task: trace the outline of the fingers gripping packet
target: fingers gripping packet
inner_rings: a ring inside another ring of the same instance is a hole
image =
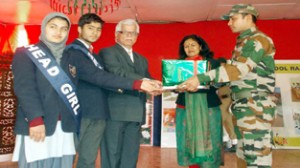
[[[162,78],[164,89],[172,88],[176,88],[176,86],[180,84],[195,74],[203,73],[205,72],[209,69],[209,65],[207,61],[202,61],[204,60],[199,61],[187,60],[162,60]],[[200,89],[201,88],[206,88],[206,83],[201,83]]]

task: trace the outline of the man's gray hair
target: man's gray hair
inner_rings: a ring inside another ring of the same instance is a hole
[[[126,20],[121,20],[116,26],[115,32],[119,32],[122,31],[122,25],[131,25],[135,24],[137,29],[138,30],[136,30],[138,34],[139,32],[139,26],[137,22],[133,19],[124,19]]]

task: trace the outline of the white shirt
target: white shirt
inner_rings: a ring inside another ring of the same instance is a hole
[[[130,49],[129,49],[125,47],[119,43],[118,44],[123,47],[128,54],[132,62],[134,62],[134,60],[132,48]]]
[[[92,48],[94,47],[92,45],[88,45],[86,42],[79,38],[76,39],[79,40],[89,51],[90,46]],[[92,52],[91,54],[93,54]]]

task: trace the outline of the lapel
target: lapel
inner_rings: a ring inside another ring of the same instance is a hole
[[[79,45],[81,47],[88,50],[88,49],[82,42],[77,39],[73,41],[73,44]],[[93,55],[94,55],[94,54],[93,53]]]
[[[78,45],[88,50],[88,48],[86,48],[86,47],[82,42],[77,39],[73,41],[73,45],[74,44]],[[94,58],[98,61],[98,62],[103,68],[103,62],[101,58],[99,56],[95,55],[94,51],[92,54]]]
[[[116,47],[119,52],[119,53],[123,60],[125,60],[125,61],[129,66],[134,67],[134,64],[130,58],[129,54],[126,52],[126,51],[121,45],[117,44],[116,43]],[[134,62],[136,62],[136,57],[134,51],[133,54]]]

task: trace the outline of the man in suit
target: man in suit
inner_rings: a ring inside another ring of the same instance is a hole
[[[125,91],[124,93],[110,92],[108,98],[108,102],[110,110],[110,120],[107,121],[104,138],[101,145],[102,167],[109,168],[132,168],[136,167],[138,157],[141,133],[140,132],[142,123],[144,122],[145,116],[145,110],[146,94],[138,91]],[[108,71],[129,79],[142,80],[140,79],[148,80],[150,79],[150,75],[148,71],[148,64],[146,58],[131,50],[136,41],[139,33],[139,26],[135,20],[131,19],[127,19],[119,22],[116,27],[115,32],[115,36],[116,44],[108,48],[106,48],[100,51],[99,56],[103,59],[105,68]]]
[[[106,92],[105,88],[111,89],[119,93],[123,93],[123,89],[132,90],[134,89],[139,90],[144,89],[148,91],[153,90],[155,85],[160,85],[158,82],[129,79],[123,78],[104,71],[101,58],[96,58],[89,49],[92,48],[92,43],[99,39],[104,21],[98,16],[96,14],[88,13],[80,17],[78,24],[79,37],[71,44],[66,48],[62,62],[63,66],[68,74],[70,73],[78,86],[78,93],[82,111],[82,115],[79,140],[77,148],[78,156],[77,168],[94,168],[100,142],[101,141],[108,116],[108,110],[109,112],[107,101]]]

